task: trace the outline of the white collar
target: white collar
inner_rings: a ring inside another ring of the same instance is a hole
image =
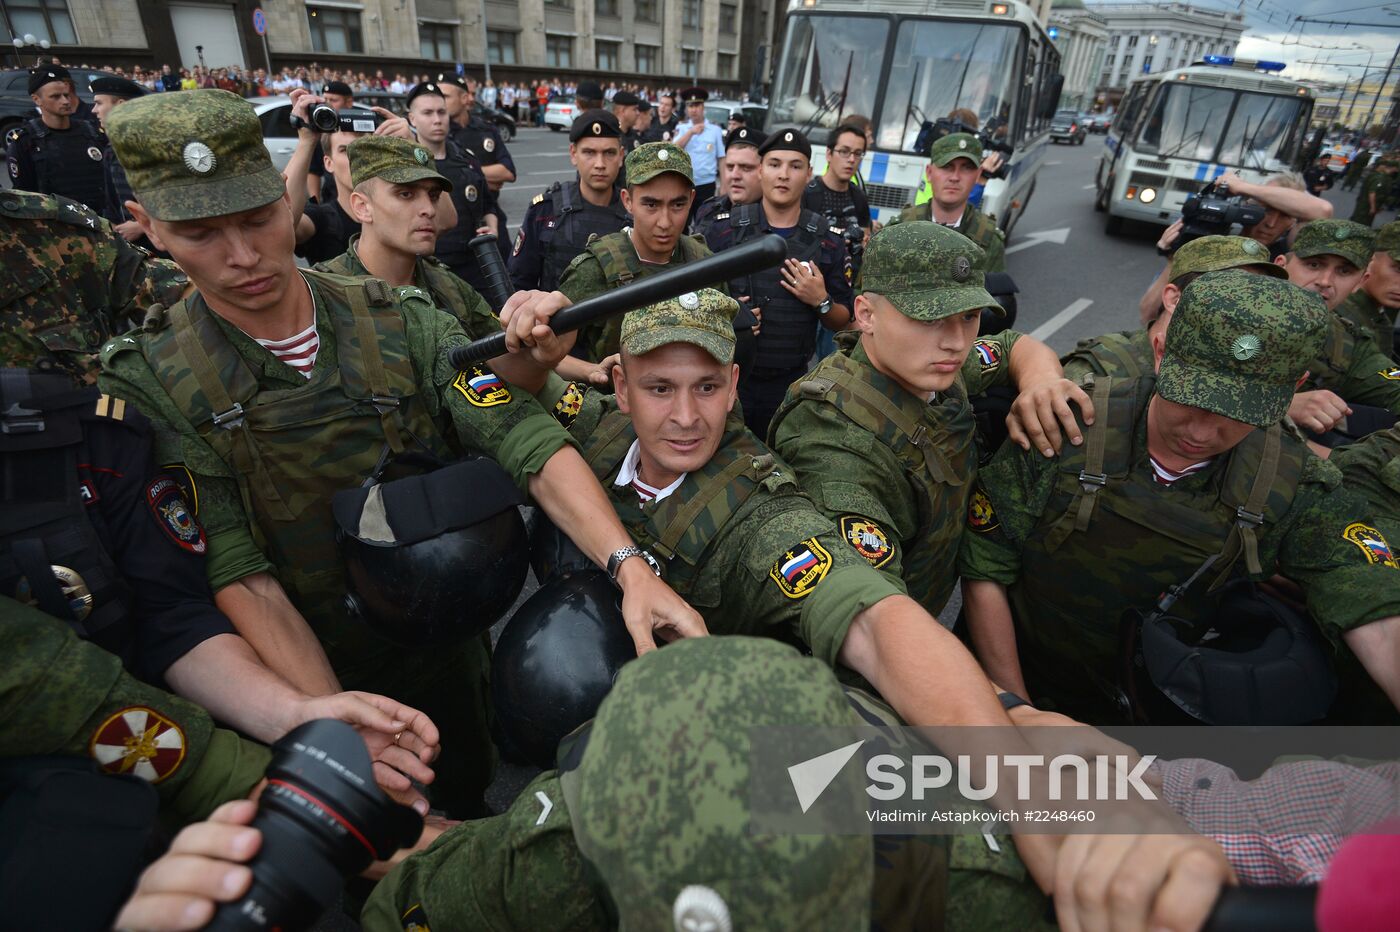
[[[687,476],[685,472],[665,488],[657,489],[647,484],[638,478],[640,455],[640,440],[634,440],[621,466],[613,486],[621,487],[630,486],[635,482],[654,492],[653,502],[662,500],[676,490]]]

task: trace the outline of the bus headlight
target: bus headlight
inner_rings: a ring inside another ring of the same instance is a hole
[[[1153,203],[1156,200],[1157,194],[1156,188],[1146,187],[1141,189],[1138,196],[1140,203],[1147,204]]]

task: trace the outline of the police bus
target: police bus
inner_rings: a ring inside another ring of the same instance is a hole
[[[928,158],[913,147],[926,123],[933,124],[960,108],[971,111],[984,138],[1013,148],[1004,177],[988,181],[980,205],[1008,233],[1034,193],[1035,173],[1045,156],[1049,124],[1061,93],[1060,54],[1030,7],[1018,0],[790,0],[769,108],[768,129],[790,124],[803,128],[813,143],[813,167],[825,166],[826,133],[854,114],[870,118],[876,142],[861,164],[861,179],[875,219],[886,223],[918,196]]]
[[[1250,181],[1257,182],[1293,166],[1304,143],[1314,101],[1309,88],[1278,75],[1284,64],[1209,55],[1191,66],[1140,77],[1130,84],[1107,135],[1096,173],[1096,210],[1108,212],[1106,230],[1117,234],[1125,218],[1167,224],[1179,214],[1185,199],[1228,170]]]

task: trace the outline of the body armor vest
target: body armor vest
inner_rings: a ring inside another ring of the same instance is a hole
[[[966,514],[975,462],[975,420],[960,376],[937,407],[921,401],[872,367],[851,358],[845,347],[824,359],[779,408],[769,428],[770,443],[783,417],[800,403],[818,401],[830,404],[891,451],[903,467],[907,488],[889,493],[910,496],[916,505],[917,524],[912,533],[900,540],[902,576],[910,595],[935,616],[947,602],[956,579],[956,558],[963,525],[949,516]]]
[[[678,239],[679,263],[673,259],[669,266],[653,266],[642,263],[627,233],[622,231],[593,240],[584,249],[599,262],[608,290],[613,289],[637,279],[677,264],[691,262],[712,254],[701,238],[683,235]],[[602,321],[589,324],[580,330],[576,349],[581,354],[596,353],[592,360],[599,361],[608,355],[619,351],[622,315],[615,315]]]
[[[90,638],[127,618],[129,591],[86,511],[78,469],[78,455],[83,446],[83,420],[95,419],[106,398],[94,387],[74,388],[64,376],[35,374],[23,369],[0,370],[0,481],[3,485],[3,506],[0,510],[0,594],[35,602],[42,611],[68,623],[82,638]],[[147,437],[145,430],[134,424],[127,426]]]
[[[72,119],[69,131],[55,132],[36,117],[24,124],[39,189],[44,193],[57,194],[81,202],[100,214],[106,204],[106,176],[102,158],[103,141],[95,127],[85,120]]]
[[[468,246],[469,241],[477,235],[476,230],[482,226],[486,215],[484,201],[488,190],[486,180],[478,162],[449,139],[446,158],[435,160],[436,170],[453,183],[453,189],[449,195],[458,215],[457,225],[439,234],[434,252],[456,274],[476,287],[482,278],[477,263]]]
[[[799,300],[780,284],[782,265],[730,281],[731,294],[749,295],[755,304],[762,308],[762,329],[758,337],[754,365],[759,368],[783,370],[805,368],[815,348],[817,314],[815,309]],[[814,268],[818,266],[825,222],[822,214],[803,208],[796,229],[787,240],[789,259],[811,262]],[[730,222],[734,230],[734,247],[765,233],[761,202],[740,206],[730,213]]]
[[[564,272],[572,261],[594,237],[600,237],[617,232],[627,225],[629,217],[615,192],[613,202],[606,207],[598,207],[583,199],[578,180],[564,184],[557,183],[548,191],[555,208],[555,225],[540,230],[539,236],[543,257],[539,289],[546,291],[555,291]]]
[[[459,289],[450,277],[451,273],[434,257],[422,257],[417,261],[415,271],[415,284],[419,284],[430,293],[436,306],[449,312],[461,322],[469,337],[475,338],[483,334],[476,332],[481,329],[481,318],[470,311],[463,300]],[[315,270],[343,276],[371,277],[358,257],[357,247],[360,234],[355,234],[346,252],[332,259],[314,265]]]
[[[1145,331],[1112,333],[1079,343],[1072,356],[1090,357],[1097,373],[1118,379],[1136,379],[1146,376],[1152,376],[1155,368],[1152,349]]]

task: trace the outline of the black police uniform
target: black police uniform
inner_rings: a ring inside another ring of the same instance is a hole
[[[103,155],[104,139],[93,123],[70,119],[70,127],[64,131],[50,128],[38,117],[32,117],[6,135],[8,167],[13,186],[17,189],[61,195],[80,202],[100,213],[106,205],[106,174]]]
[[[454,184],[450,196],[457,213],[458,221],[456,227],[439,234],[434,254],[455,273],[480,293],[486,293],[485,277],[467,245],[488,217],[496,212],[497,198],[490,189],[480,162],[473,152],[463,149],[449,138],[446,142],[446,157],[435,160],[435,169]]]
[[[729,212],[735,206],[727,194],[717,194],[696,207],[689,229],[692,234],[705,235],[705,230],[716,214]],[[739,127],[728,132],[724,138],[726,154],[735,146],[747,145],[756,148],[761,147],[768,137],[761,131],[744,127]]]
[[[466,126],[454,125],[448,137],[462,148],[474,154],[482,166],[503,165],[514,175],[519,176],[515,164],[499,132],[494,124],[480,117],[474,112],[469,112]],[[508,259],[508,221],[497,197],[492,212],[498,218],[498,242],[503,259]],[[455,75],[438,74],[438,83],[449,83],[465,88],[464,81]]]
[[[361,231],[360,223],[341,208],[336,198],[321,203],[309,202],[305,205],[304,214],[313,224],[315,231],[310,238],[296,246],[295,254],[306,259],[309,264],[326,261],[344,253],[348,247],[351,237]]]
[[[604,208],[585,200],[577,179],[564,183],[556,183],[545,192],[535,197],[523,220],[509,263],[509,274],[516,290],[540,289],[548,291],[556,289],[560,279],[570,263],[585,247],[592,237],[618,232],[630,223],[629,215],[622,205],[619,190],[615,185],[610,203]],[[621,134],[615,115],[602,110],[589,110],[576,118],[570,128],[570,143],[576,143],[585,138],[619,139]]]
[[[103,166],[105,177],[105,187],[104,202],[100,211],[103,217],[115,225],[126,223],[134,219],[124,204],[136,199],[125,172],[108,140],[103,148]],[[128,100],[146,95],[145,88],[133,81],[113,75],[107,75],[90,81],[90,88],[93,93],[113,96]],[[147,250],[162,256],[167,254],[155,249],[144,235],[133,241]]]
[[[758,435],[766,436],[768,423],[792,382],[806,372],[815,347],[815,326],[819,320],[818,309],[799,300],[783,286],[781,266],[730,281],[729,290],[732,295],[745,295],[762,314],[753,366],[741,376],[739,391],[747,427]],[[796,227],[781,229],[770,226],[761,201],[716,214],[704,234],[710,249],[716,253],[771,232],[785,237],[790,259],[812,262],[821,272],[832,304],[853,305],[850,264],[844,241],[817,211],[802,209]],[[810,147],[796,130],[771,136],[759,153],[789,149],[810,154]]]
[[[674,112],[669,120],[663,122],[655,117],[649,128],[643,133],[643,142],[654,142],[669,141],[674,138],[676,129],[680,121],[679,114]]]

